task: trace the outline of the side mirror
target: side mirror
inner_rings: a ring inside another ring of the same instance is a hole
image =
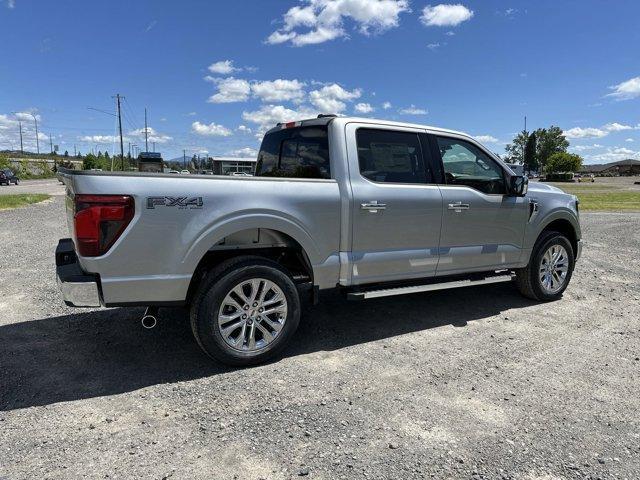
[[[528,188],[528,178],[523,175],[513,175],[508,178],[508,194],[511,196],[525,196],[527,192]]]

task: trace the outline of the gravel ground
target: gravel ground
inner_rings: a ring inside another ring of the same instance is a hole
[[[55,178],[51,179],[35,180],[21,180],[19,185],[0,185],[0,195],[23,194],[27,193],[32,194],[39,193],[59,196],[60,195],[64,195],[64,186]]]
[[[0,213],[0,242],[3,260],[0,264],[0,478],[192,478],[201,479],[378,478],[551,479],[576,478],[640,478],[640,255],[640,214],[583,214],[585,248],[570,287],[560,302],[540,305],[522,298],[511,285],[505,284],[351,303],[331,294],[306,313],[293,345],[279,362],[237,371],[219,366],[201,354],[190,334],[184,310],[161,310],[161,324],[151,332],[139,325],[140,309],[71,310],[61,303],[54,280],[53,250],[58,238],[66,235],[61,196],[46,203]]]

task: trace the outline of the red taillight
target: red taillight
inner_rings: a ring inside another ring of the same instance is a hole
[[[75,195],[74,199],[75,209],[74,218],[76,246],[80,256],[99,256],[107,252],[133,218],[135,210],[133,197],[125,195]]]

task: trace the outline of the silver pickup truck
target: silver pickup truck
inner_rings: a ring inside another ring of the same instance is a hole
[[[577,198],[556,188],[514,174],[507,165],[467,134],[442,129],[387,121],[322,115],[313,119],[280,124],[266,133],[259,152],[255,177],[185,176],[137,173],[66,172],[64,176],[69,231],[72,238],[61,240],[56,251],[57,278],[66,303],[73,306],[148,306],[143,325],[153,326],[158,306],[188,306],[194,337],[207,354],[230,365],[256,364],[277,354],[290,340],[300,321],[301,301],[317,302],[320,290],[341,288],[349,299],[356,300],[513,280],[523,295],[541,301],[557,300],[567,287],[582,247]]]

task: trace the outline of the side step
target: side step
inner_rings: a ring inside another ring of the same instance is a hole
[[[423,292],[457,288],[513,281],[515,275],[509,274],[504,275],[498,275],[476,280],[471,279],[421,285],[392,288],[357,292],[350,292],[347,296],[348,300],[361,300],[391,296],[409,294]]]

